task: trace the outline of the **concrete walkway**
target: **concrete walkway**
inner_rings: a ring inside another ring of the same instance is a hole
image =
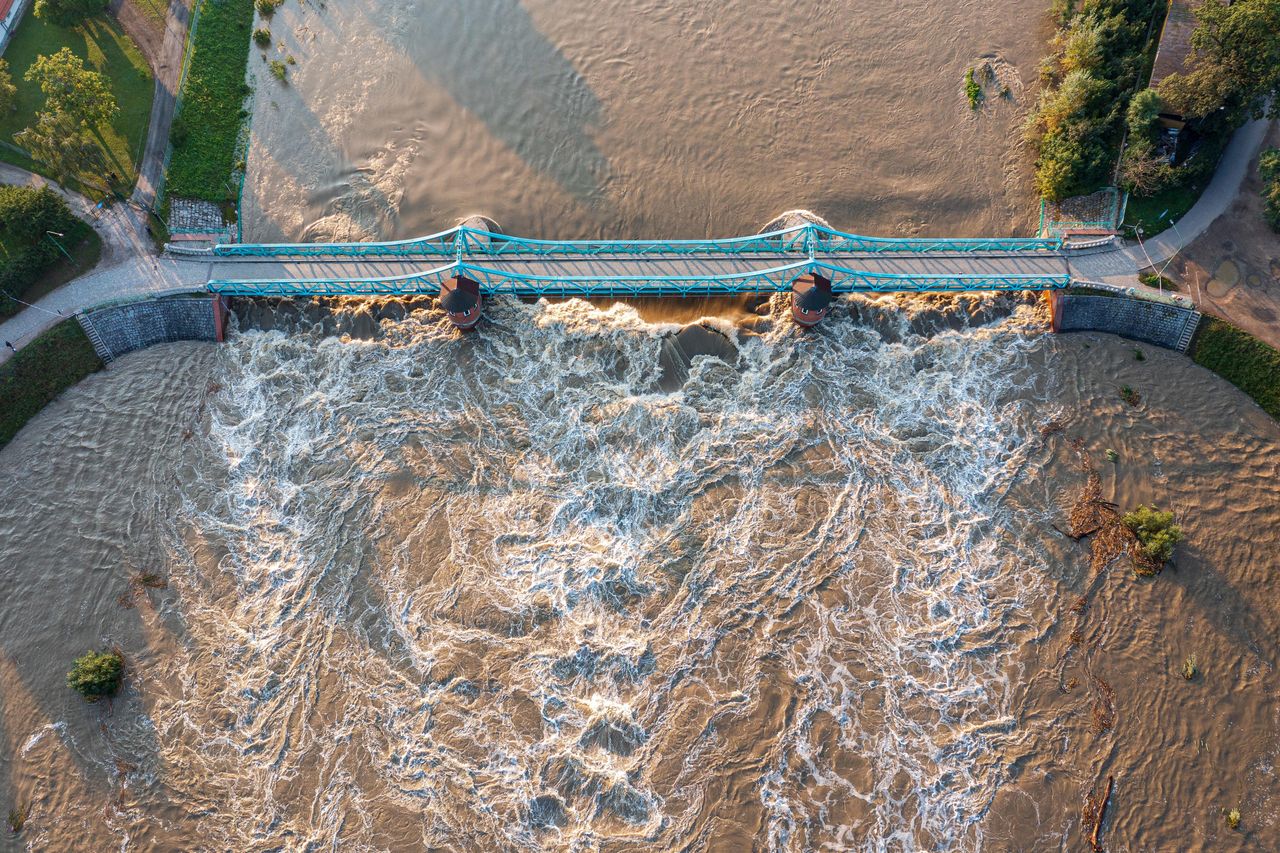
[[[166,16],[164,38],[153,68],[155,87],[147,139],[136,185],[132,196],[133,200],[149,210],[154,205],[162,182],[170,131],[175,111],[190,12],[182,0],[170,0]]]

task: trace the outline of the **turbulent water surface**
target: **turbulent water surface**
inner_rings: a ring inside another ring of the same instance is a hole
[[[549,237],[704,237],[754,233],[784,210],[801,207],[817,210],[835,225],[867,233],[952,235],[1025,233],[1036,224],[1018,128],[1048,29],[1048,5],[1011,0],[913,1],[889,4],[838,0],[482,0],[357,0],[297,4],[290,0],[272,18],[273,45],[250,62],[255,88],[248,180],[243,194],[246,235],[255,240],[407,238],[440,230],[471,214],[488,214],[510,233]],[[970,67],[993,74],[982,110],[970,110],[962,81]],[[273,78],[266,60],[290,58],[287,85]]]
[[[629,306],[497,303],[482,334],[459,338],[432,307],[347,305],[328,318],[241,306],[243,328],[225,346],[171,345],[133,355],[64,396],[0,454],[11,480],[0,506],[0,660],[4,685],[0,793],[32,808],[21,842],[44,848],[227,849],[1055,850],[1082,846],[1081,797],[1116,776],[1108,833],[1118,849],[1266,849],[1280,842],[1275,813],[1277,615],[1269,585],[1277,568],[1280,430],[1237,392],[1175,354],[1148,352],[1142,363],[1116,338],[1045,338],[1031,305],[853,299],[815,334],[762,322],[750,333],[720,321],[696,333],[641,321]],[[1057,533],[1084,465],[1102,471],[1107,496],[1124,505],[1157,498],[1180,513],[1190,534],[1173,570],[1139,583],[1121,565],[1093,576],[1086,549]],[[86,706],[60,683],[67,661],[84,647],[113,645],[129,656],[129,688],[112,706]],[[1117,400],[1118,382],[1141,387],[1148,400],[1135,410]],[[1186,653],[1199,656],[1201,678],[1186,683],[1176,671]],[[1227,831],[1220,809],[1238,806],[1248,831]],[[130,581],[145,572],[163,576],[165,590]],[[1099,703],[1114,710],[1110,728],[1097,726]]]

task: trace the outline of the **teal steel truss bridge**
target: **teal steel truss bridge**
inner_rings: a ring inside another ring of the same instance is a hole
[[[557,241],[528,239],[465,226],[413,240],[358,243],[226,244],[213,248],[219,274],[235,268],[244,277],[211,279],[207,289],[217,294],[279,297],[436,294],[451,279],[466,278],[478,283],[482,293],[527,296],[680,296],[789,291],[799,278],[815,274],[830,281],[832,292],[946,292],[1064,289],[1070,281],[1066,250],[1059,239],[989,239],[875,238],[849,234],[815,224],[805,224],[753,236],[715,240],[617,241],[593,240]]]

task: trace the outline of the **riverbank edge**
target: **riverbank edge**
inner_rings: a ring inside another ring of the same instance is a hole
[[[104,366],[87,337],[74,318],[68,318],[44,332],[0,367],[0,450],[20,433],[24,426],[64,392]]]

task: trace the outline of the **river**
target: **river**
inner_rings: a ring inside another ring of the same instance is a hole
[[[1237,390],[1178,355],[1099,334],[1049,335],[1040,303],[1016,297],[852,297],[810,334],[792,326],[780,296],[749,317],[739,304],[490,301],[480,333],[460,337],[430,300],[299,306],[241,303],[227,344],[169,344],[127,356],[63,394],[0,454],[0,803],[30,810],[27,827],[3,849],[916,851],[1079,850],[1088,846],[1083,800],[1115,779],[1102,838],[1110,850],[1280,850],[1275,771],[1280,744],[1274,580],[1280,561],[1280,428]],[[281,7],[272,26],[279,56],[296,57],[283,86],[252,59],[256,90],[244,214],[248,239],[410,237],[483,212],[512,232],[555,237],[703,236],[752,232],[787,208],[808,207],[848,230],[890,234],[1025,234],[1032,213],[1016,128],[1045,33],[1037,11],[1008,1],[904,4],[514,0],[354,0]],[[1089,547],[1062,532],[1091,471],[1120,509],[1151,501],[1175,511],[1188,536],[1162,576],[1139,580],[1122,561],[1093,572]],[[116,647],[128,657],[126,689],[114,702],[87,706],[63,682],[70,661],[86,649]],[[961,92],[965,68],[989,60],[1009,92],[974,113]],[[1142,393],[1136,408],[1119,399],[1123,384]],[[1200,673],[1185,681],[1179,669],[1194,654]]]
[[[0,663],[4,668],[0,791],[33,809],[24,839],[34,849],[73,849],[88,835],[113,848],[558,850],[1079,849],[1081,797],[1115,775],[1109,838],[1136,849],[1264,849],[1275,846],[1277,613],[1270,591],[1280,537],[1280,429],[1237,391],[1179,356],[1100,335],[1044,336],[1041,311],[1012,301],[854,298],[811,335],[794,329],[780,300],[753,332],[717,319],[692,336],[679,325],[643,322],[630,306],[494,302],[485,332],[459,339],[433,307],[351,303],[330,317],[257,307],[227,345],[167,345],[132,355],[62,396],[0,454],[4,470],[18,472],[0,505]],[[1093,575],[1087,549],[1057,532],[1085,477],[1081,462],[1103,473],[1105,496],[1124,507],[1152,499],[1176,510],[1189,535],[1171,569],[1145,582],[1119,564]],[[118,644],[129,657],[129,688],[111,707],[86,705],[61,683],[68,661],[83,648]],[[1219,809],[1239,806],[1248,830],[1228,830]],[[1096,729],[1094,711],[1104,699],[1114,710],[1111,728]],[[1141,389],[1139,409],[1118,400],[1119,382]],[[1193,653],[1203,673],[1187,683],[1177,669]],[[162,576],[164,590],[131,582],[145,572]]]
[[[764,0],[465,0],[346,0],[341,3],[286,4],[274,15],[268,59],[294,58],[286,85],[273,78],[264,59],[250,57],[255,94],[244,208],[246,240],[407,238],[441,230],[474,213],[493,217],[508,233],[554,238],[715,237],[754,233],[786,209],[806,208],[855,233],[943,236],[1028,234],[1035,229],[1034,204],[1018,128],[1048,30],[1047,15],[1014,0],[877,4],[837,0],[804,0],[783,6]],[[964,93],[965,71],[989,66],[998,76],[981,111],[971,111]]]

